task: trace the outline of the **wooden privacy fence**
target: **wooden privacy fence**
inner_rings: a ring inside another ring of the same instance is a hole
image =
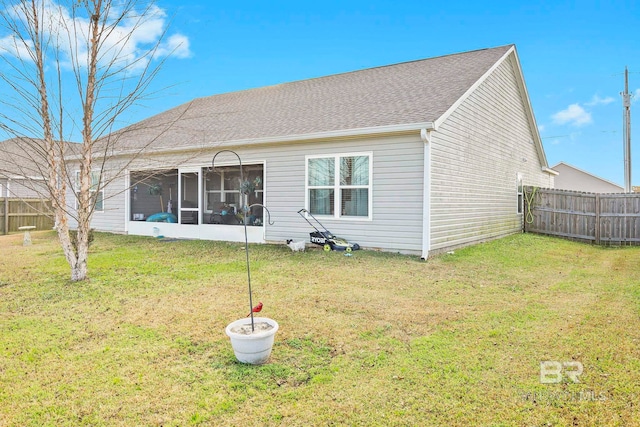
[[[35,226],[37,230],[52,229],[54,224],[51,206],[51,201],[44,199],[0,198],[0,230],[1,234],[7,234],[10,232],[18,231],[18,228],[24,226]]]
[[[590,193],[552,189],[543,189],[532,187],[525,187],[525,219],[524,224],[525,232],[553,235],[569,239],[607,245],[640,245],[640,193]]]

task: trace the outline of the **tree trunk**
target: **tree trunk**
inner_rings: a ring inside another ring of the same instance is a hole
[[[88,273],[87,266],[87,261],[86,256],[83,260],[79,260],[75,264],[71,269],[71,281],[75,282],[84,280],[88,277],[87,274]]]
[[[90,136],[84,138],[83,145],[84,157],[81,163],[80,173],[81,187],[78,199],[78,225],[77,242],[75,252],[71,242],[66,211],[66,180],[67,174],[64,156],[64,150],[57,150],[63,142],[56,142],[53,132],[52,121],[45,74],[45,62],[41,36],[39,10],[35,2],[30,4],[34,36],[35,67],[37,71],[37,86],[40,98],[39,111],[42,120],[44,139],[46,146],[46,153],[49,169],[48,185],[55,202],[55,215],[58,226],[57,233],[65,256],[71,268],[71,281],[79,281],[87,278],[88,233],[91,211],[90,205],[91,200],[90,191],[91,157],[91,130],[86,128],[87,119],[85,116],[85,126],[82,133]],[[90,82],[93,96],[95,77]],[[95,74],[95,63],[93,70]]]
[[[163,35],[148,48],[138,50],[138,44],[148,45],[149,39],[142,42],[138,34],[148,35],[147,24],[164,25],[164,14],[150,1],[127,0],[123,1],[104,0],[55,2],[38,0],[6,0],[0,10],[0,27],[9,32],[5,38],[10,41],[2,52],[1,57],[10,56],[0,74],[0,80],[17,94],[3,98],[3,104],[12,107],[0,115],[0,127],[24,139],[34,138],[29,151],[25,150],[37,172],[33,175],[45,177],[48,194],[52,201],[58,238],[71,271],[71,281],[80,281],[88,278],[88,260],[91,220],[97,201],[96,197],[106,186],[103,173],[106,160],[119,144],[118,138],[99,139],[110,132],[126,109],[142,98],[160,67],[149,65],[163,56],[160,41]],[[73,128],[81,127],[82,144],[67,144],[62,124],[68,120],[73,123]],[[82,117],[80,121],[76,102],[67,103],[70,94],[64,89],[70,81],[79,95]],[[112,179],[127,172],[131,159],[118,171],[110,173]],[[73,241],[69,232],[69,220],[78,228]],[[72,80],[63,78],[70,68]],[[141,148],[133,157],[140,156],[146,148]],[[94,155],[99,160],[94,167]],[[145,147],[154,143],[152,138]],[[161,210],[165,207],[160,198]]]

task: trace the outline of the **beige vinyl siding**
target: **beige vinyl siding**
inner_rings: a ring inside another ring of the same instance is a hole
[[[19,178],[15,178],[7,180],[0,180],[0,197],[21,198],[41,198],[48,199],[50,198],[47,186],[45,182],[41,180],[35,180]]]
[[[338,219],[319,218],[323,225],[333,233],[366,247],[395,251],[419,251],[421,247],[422,215],[422,143],[417,135],[410,137],[376,138],[270,147],[266,170],[267,190],[267,205],[272,212],[276,224],[267,227],[267,240],[302,239],[309,241],[309,232],[314,231],[296,212],[305,206],[305,155],[330,155],[348,153],[372,152],[372,220],[344,218]]]
[[[124,232],[125,214],[124,215],[125,199],[126,201],[125,192],[126,188],[124,179],[118,179],[104,189],[103,198],[103,211],[96,211],[93,216],[92,221],[92,227],[99,231],[120,232]],[[105,173],[112,173],[112,171],[108,171]]]
[[[420,253],[422,241],[423,144],[417,133],[410,136],[376,137],[320,142],[310,142],[232,147],[241,157],[243,164],[264,163],[264,176],[265,204],[269,210],[274,224],[265,226],[265,240],[276,242],[288,239],[309,241],[309,233],[314,230],[297,213],[298,209],[305,208],[305,164],[307,155],[328,155],[358,153],[372,153],[373,180],[371,188],[372,206],[372,220],[344,218],[338,219],[319,219],[333,233],[368,248],[409,253]],[[91,226],[98,230],[125,232],[125,181],[123,176],[105,189],[105,212],[95,213]],[[132,164],[130,170],[148,169],[150,164],[157,168],[200,167],[209,167],[213,156],[218,150],[211,148],[196,154],[161,154],[149,156]],[[232,161],[232,157],[218,158],[219,159]]]
[[[523,175],[524,184],[547,187],[554,184],[548,174],[544,173],[533,140],[533,133],[526,114],[512,61],[508,59],[501,64],[442,124],[433,135],[431,190],[431,250],[436,252],[517,232],[522,229],[523,215],[517,213],[516,177],[519,172]]]
[[[124,176],[121,174],[116,179],[103,189],[103,210],[94,212],[90,226],[96,230],[101,231],[121,233],[125,232],[125,212],[126,188]],[[103,174],[103,180],[108,180],[113,176],[118,174],[123,166],[123,162],[110,160],[106,162]],[[67,192],[67,203],[72,210],[76,208],[76,198],[72,187],[68,187]],[[69,169],[74,177],[78,166],[71,161]],[[78,224],[71,215],[69,219],[69,228],[75,228]]]
[[[359,152],[371,152],[373,177],[371,189],[372,205],[372,220],[350,219],[320,219],[323,225],[333,233],[366,247],[395,251],[419,251],[421,246],[422,216],[421,204],[422,188],[422,144],[418,136],[408,137],[376,138],[318,143],[309,143],[274,147],[270,149],[266,175],[268,180],[267,205],[274,214],[274,222],[278,216],[282,221],[267,228],[267,240],[302,239],[309,241],[309,232],[314,231],[296,212],[305,206],[305,155],[310,154],[324,154],[329,155]]]

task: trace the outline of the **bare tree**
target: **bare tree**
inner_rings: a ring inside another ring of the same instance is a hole
[[[5,31],[0,37],[0,54],[3,60],[0,69],[0,79],[4,85],[1,103],[6,107],[0,113],[0,129],[20,142],[24,155],[33,159],[33,166],[43,178],[53,205],[56,227],[60,243],[71,269],[71,281],[79,281],[88,278],[87,262],[91,219],[98,201],[96,196],[118,173],[112,174],[107,181],[103,175],[104,163],[122,139],[110,135],[125,111],[151,93],[150,84],[168,55],[184,49],[185,38],[173,37],[164,43],[166,29],[163,12],[148,0],[46,0],[0,0],[0,25]],[[73,243],[70,233],[69,216],[77,222],[77,234]],[[75,145],[67,142],[73,134],[80,135],[81,141]],[[145,38],[146,45],[141,54],[139,40]],[[144,147],[138,147],[137,155],[144,153]],[[75,194],[74,200],[69,200],[68,194]],[[127,163],[137,156],[134,152]],[[127,168],[122,164],[120,172]]]

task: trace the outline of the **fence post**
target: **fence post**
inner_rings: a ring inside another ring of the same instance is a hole
[[[595,243],[596,245],[600,245],[600,237],[601,239],[600,232],[601,228],[600,219],[600,194],[596,192],[595,197]]]
[[[8,194],[4,199],[4,235],[8,234],[9,218],[9,203]]]

